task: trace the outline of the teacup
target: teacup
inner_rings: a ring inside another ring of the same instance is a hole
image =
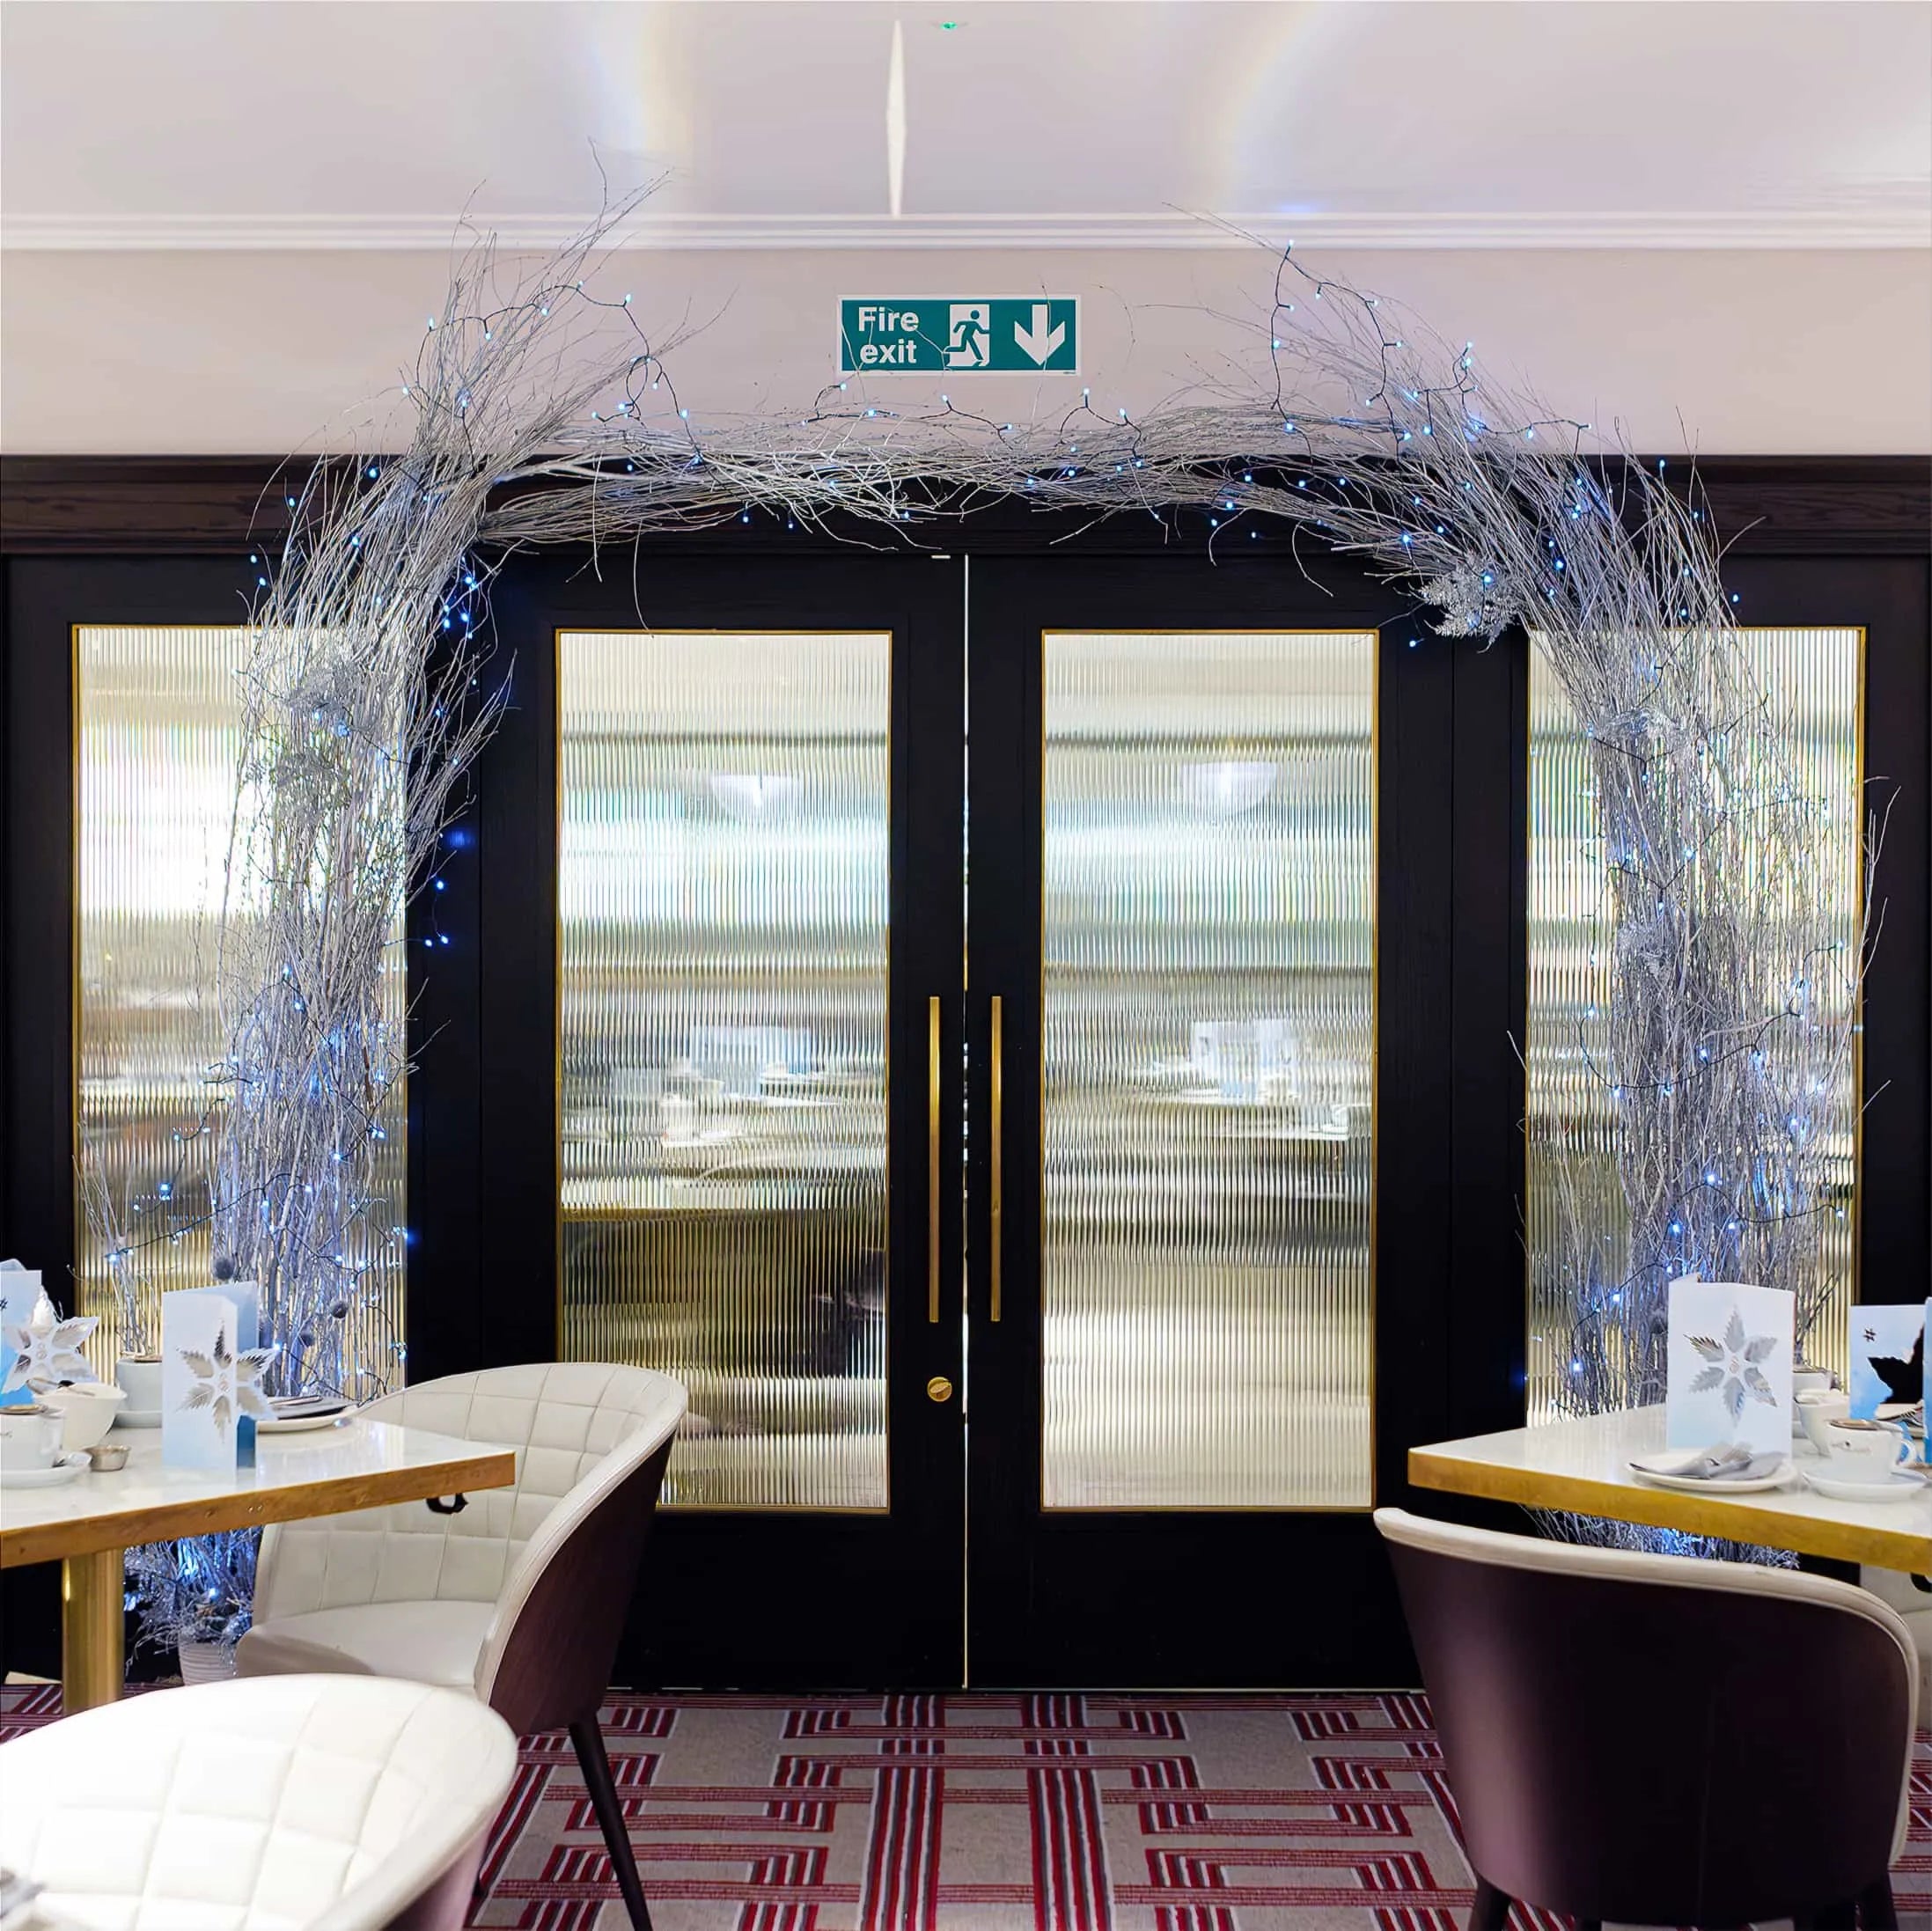
[[[1848,1419],[1850,1404],[1848,1392],[1826,1388],[1804,1390],[1796,1395],[1794,1407],[1803,1433],[1819,1457],[1829,1457],[1833,1443],[1832,1429],[1833,1423]]]
[[[22,1472],[52,1468],[62,1450],[63,1417],[56,1409],[37,1402],[0,1406],[0,1471]]]
[[[1833,1478],[1883,1486],[1895,1471],[1915,1465],[1916,1458],[1914,1444],[1902,1429],[1892,1424],[1870,1421],[1835,1420],[1829,1425],[1827,1452]]]
[[[1807,1393],[1833,1391],[1834,1378],[1830,1370],[1801,1366],[1795,1367],[1792,1377],[1793,1406],[1791,1431],[1794,1437],[1803,1436],[1805,1431],[1801,1405]]]

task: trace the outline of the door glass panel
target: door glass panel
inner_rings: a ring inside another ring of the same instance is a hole
[[[1573,1310],[1580,1276],[1593,1264],[1603,1292],[1614,1293],[1628,1269],[1628,1220],[1616,1165],[1613,1101],[1597,1069],[1609,1063],[1610,958],[1604,948],[1606,867],[1588,747],[1561,686],[1539,650],[1532,647],[1530,686],[1528,874],[1527,1229],[1529,1283],[1528,1411],[1532,1422],[1560,1413],[1571,1366]],[[1829,934],[1848,947],[1856,942],[1862,913],[1860,782],[1862,634],[1857,628],[1750,628],[1742,634],[1769,702],[1790,714],[1799,780],[1827,804],[1823,870]],[[1847,1312],[1855,1295],[1857,1098],[1855,1054],[1814,1108],[1830,1149],[1830,1200],[1816,1224],[1831,1296],[1803,1350],[1813,1362],[1846,1372]],[[1573,1221],[1596,1237],[1594,1255],[1574,1253],[1565,1239],[1561,1202],[1568,1191]],[[1845,1017],[1850,993],[1833,975],[1819,974],[1817,994],[1831,1018]]]
[[[100,1179],[92,1204],[79,1200],[77,1240],[81,1311],[105,1317],[93,1341],[96,1368],[109,1374],[118,1344],[116,1274],[144,1309],[156,1343],[160,1292],[209,1284],[213,1141],[222,1096],[213,1073],[224,1053],[213,974],[235,791],[247,635],[240,627],[77,626],[75,634],[77,796],[77,1143]],[[397,1078],[379,1098],[371,1200],[345,1227],[340,1250],[345,1276],[359,1282],[341,1326],[341,1346],[308,1357],[315,1378],[358,1397],[402,1380],[407,1087]],[[404,936],[399,921],[383,992],[384,1017],[399,1037],[405,1023]],[[246,800],[238,831],[245,841],[252,821]]]
[[[1044,1503],[1048,1508],[1367,1507],[1371,1501],[1371,1230],[1376,633],[1047,634],[1044,639],[1043,1180]]]
[[[560,1072],[562,1345],[565,1358],[635,1362],[676,1375],[690,1390],[691,1414],[670,1462],[666,1501],[711,1507],[882,1508],[887,1503],[885,1344],[890,634],[567,632],[560,634]]]

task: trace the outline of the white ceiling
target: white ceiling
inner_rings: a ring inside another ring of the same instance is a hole
[[[513,244],[547,245],[576,227],[599,194],[592,144],[618,190],[665,175],[631,235],[687,246],[1169,246],[1219,239],[1205,212],[1262,232],[1338,246],[1932,246],[1932,6],[1922,4],[1543,0],[1539,4],[1056,0],[644,4],[585,0],[177,0],[173,4],[10,0],[0,10],[0,216],[10,247],[435,247],[466,203]],[[894,21],[902,26],[906,133],[901,214],[890,213],[886,99]]]

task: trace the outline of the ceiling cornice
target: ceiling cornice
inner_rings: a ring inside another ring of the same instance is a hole
[[[1895,206],[1749,212],[1433,213],[1194,216],[1187,213],[927,216],[730,216],[648,212],[614,231],[610,245],[622,248],[716,250],[1112,249],[1212,248],[1294,241],[1326,249],[1760,249],[1764,250],[1918,249],[1932,248],[1932,209]],[[360,215],[149,217],[41,214],[0,217],[0,247],[27,252],[220,251],[444,251],[459,235],[448,217]],[[465,228],[492,234],[503,250],[548,253],[577,236],[583,224],[575,217],[478,215]]]

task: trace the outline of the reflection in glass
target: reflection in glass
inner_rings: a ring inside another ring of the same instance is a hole
[[[710,1506],[881,1508],[887,1502],[885,1437],[886,1071],[890,634],[560,634],[560,986],[563,1349],[566,1358],[632,1361],[674,1374],[689,1386],[692,1413],[669,1465],[667,1501]]]
[[[1047,1507],[1367,1507],[1371,1501],[1370,1228],[1374,905],[1374,633],[1047,635],[1044,641],[1044,1485]]]
[[[1574,1190],[1571,1214],[1601,1236],[1605,1278],[1619,1279],[1627,1268],[1627,1216],[1617,1171],[1612,1098],[1592,1068],[1608,1062],[1610,974],[1598,921],[1605,877],[1591,767],[1571,706],[1539,650],[1531,650],[1528,812],[1527,1242],[1529,1278],[1528,1411],[1532,1422],[1556,1413],[1570,1356],[1572,1283],[1565,1277],[1560,1200],[1563,1184]],[[1773,704],[1789,709],[1800,779],[1830,806],[1825,875],[1833,897],[1832,928],[1845,944],[1855,943],[1861,917],[1859,770],[1861,634],[1856,628],[1752,628],[1743,631],[1755,671]],[[1846,1372],[1847,1311],[1853,1298],[1856,1185],[1855,1074],[1848,1066],[1836,1091],[1822,1098],[1817,1109],[1833,1146],[1834,1211],[1819,1221],[1825,1267],[1833,1293],[1804,1350],[1812,1361]]]
[[[110,1243],[82,1204],[76,1225],[81,1311],[105,1318],[93,1342],[96,1369],[109,1375],[118,1342],[114,1268],[136,1287],[153,1330],[161,1291],[209,1284],[209,1212],[213,1133],[202,1131],[221,1096],[209,1077],[224,1048],[213,993],[217,940],[234,795],[240,713],[239,675],[247,664],[246,633],[239,627],[77,627],[74,636],[77,724],[77,931],[80,980],[77,1006],[77,1146],[98,1161],[105,1208],[119,1229]],[[406,1087],[396,1081],[378,1112],[386,1133],[376,1164],[369,1252],[347,1245],[344,1258],[368,1264],[363,1303],[351,1310],[348,1355],[396,1383],[400,1360],[388,1351],[403,1332],[404,1272],[401,1251],[387,1236],[404,1218]],[[390,1024],[400,1031],[405,1006],[400,929],[394,971],[384,994]],[[132,1247],[126,1259],[108,1261],[114,1245]]]

